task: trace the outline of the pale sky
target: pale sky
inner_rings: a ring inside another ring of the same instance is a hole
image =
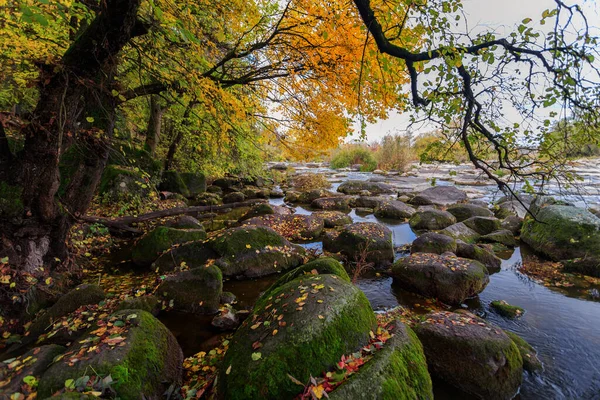
[[[468,21],[469,29],[474,31],[493,30],[499,35],[510,33],[524,19],[530,17],[536,22],[544,10],[555,8],[555,2],[551,0],[463,0],[464,10]],[[394,114],[387,120],[368,125],[366,130],[368,142],[377,141],[386,134],[398,130],[402,132],[406,130],[408,123],[408,115]],[[598,27],[600,23],[600,2],[593,0],[580,0],[576,2],[581,4],[585,11],[590,25]],[[428,131],[434,127],[423,127],[418,131]],[[352,137],[348,139],[358,139],[358,132]],[[567,0],[567,4],[573,4],[573,0]],[[357,126],[356,132],[360,131]]]

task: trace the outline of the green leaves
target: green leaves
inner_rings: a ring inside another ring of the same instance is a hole
[[[262,354],[259,352],[254,352],[253,354],[252,352],[251,358],[253,361],[257,361],[262,358]]]

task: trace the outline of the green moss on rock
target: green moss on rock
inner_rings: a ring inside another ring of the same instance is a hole
[[[132,259],[135,264],[141,266],[149,265],[158,258],[160,254],[172,247],[173,245],[182,243],[202,240],[206,239],[206,232],[202,229],[178,229],[166,227],[157,227],[142,238],[135,244],[132,250]]]
[[[415,333],[400,321],[394,321],[395,327],[390,330],[393,335],[385,344],[383,348],[377,351],[372,358],[345,382],[328,395],[330,400],[345,400],[349,399],[364,400],[370,399],[393,400],[420,400],[433,399],[432,384],[422,346]]]
[[[362,257],[363,253],[366,253],[365,261],[374,263],[378,266],[383,266],[388,265],[393,261],[394,253],[391,231],[385,226],[380,224],[367,222],[361,222],[348,225],[344,227],[338,232],[329,232],[324,236],[323,245],[324,250],[330,253],[339,253],[350,261],[355,261]]]
[[[177,384],[181,382],[183,357],[181,349],[171,332],[159,321],[148,312],[141,310],[124,310],[114,314],[118,318],[128,318],[132,325],[125,335],[125,346],[117,346],[113,348],[108,348],[99,353],[91,353],[87,358],[83,358],[72,366],[68,365],[68,357],[58,361],[45,372],[39,382],[38,398],[46,398],[56,391],[64,387],[65,380],[78,378],[85,375],[96,374],[103,376],[111,375],[115,382],[112,386],[115,390],[118,397],[124,400],[138,400],[144,398],[160,398],[168,387],[173,383]],[[77,341],[72,347],[72,351],[76,352],[85,345]]]
[[[543,366],[541,361],[540,361],[534,348],[526,341],[518,335],[512,332],[504,330],[504,331],[516,345],[520,353],[523,360],[523,368],[527,371],[533,373],[539,372],[543,370]]]
[[[186,197],[190,197],[191,195],[190,191],[186,185],[180,174],[176,171],[164,171],[161,178],[161,182],[159,186],[160,190],[169,192],[178,193]]]
[[[299,278],[276,289],[266,298],[261,299],[252,316],[245,321],[232,338],[218,377],[218,399],[279,399],[292,398],[302,391],[301,387],[291,381],[290,375],[302,382],[307,382],[311,376],[317,376],[335,365],[343,355],[352,353],[368,342],[369,332],[376,327],[375,316],[368,301],[362,292],[351,284],[334,275],[320,275]],[[313,288],[318,293],[311,293],[306,287]],[[255,342],[262,344],[257,349]],[[298,301],[304,294],[306,299]]]
[[[511,305],[503,300],[493,300],[490,305],[493,309],[499,314],[507,318],[516,318],[521,316],[524,312],[523,308],[516,306]]]
[[[173,301],[173,307],[178,310],[192,313],[205,314],[212,314],[217,312],[219,307],[223,284],[223,279],[221,270],[215,265],[195,268],[172,275],[167,277],[156,290],[157,294],[167,301]]]
[[[206,178],[204,174],[200,172],[186,172],[180,174],[181,179],[187,188],[191,196],[195,196],[206,191]]]

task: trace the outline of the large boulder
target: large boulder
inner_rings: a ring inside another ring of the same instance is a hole
[[[273,205],[266,203],[262,203],[252,206],[240,219],[240,221],[245,221],[252,218],[267,215],[275,214],[280,215],[284,215],[291,214],[291,210],[286,207]]]
[[[221,188],[225,193],[229,193],[229,192],[242,190],[243,186],[241,180],[237,177],[225,177],[217,179],[212,184]]]
[[[508,400],[513,398],[517,392],[522,380],[523,362],[517,346],[513,342],[501,329],[470,313],[437,312],[426,315],[423,322],[414,326],[414,330],[422,343],[431,373],[456,387],[481,399],[500,400]]]
[[[213,314],[218,312],[223,283],[221,270],[213,264],[180,272],[165,278],[157,290],[156,293],[168,302],[173,301],[172,305],[174,309],[192,313],[203,314]]]
[[[187,215],[183,215],[165,224],[165,226],[172,228],[179,229],[204,229],[203,225],[196,218]]]
[[[501,228],[512,232],[513,236],[519,236],[520,234],[523,223],[523,219],[518,217],[515,215],[511,215],[502,220],[501,224]]]
[[[440,231],[440,233],[468,243],[474,243],[479,239],[480,235],[472,229],[467,226],[462,222],[458,222],[458,223],[451,225]]]
[[[181,384],[183,356],[181,349],[172,333],[158,320],[149,313],[142,310],[124,310],[98,321],[98,327],[89,333],[88,337],[74,343],[61,359],[55,362],[40,378],[38,390],[38,398],[45,399],[57,391],[64,389],[66,380],[86,376],[96,375],[100,377],[111,376],[112,380],[119,383],[112,386],[116,392],[116,396],[123,399],[159,399],[172,384]]]
[[[186,172],[180,174],[181,179],[187,188],[191,196],[195,196],[206,191],[207,186],[206,183],[206,178],[204,174],[199,172]]]
[[[429,209],[416,212],[409,220],[409,224],[413,230],[441,230],[457,222],[456,219],[450,212],[434,209]]]
[[[392,240],[392,233],[388,228],[381,224],[366,222],[349,224],[339,231],[328,232],[325,236],[323,242],[323,249],[328,252],[333,253],[338,253],[352,261],[361,260],[367,262],[372,262],[378,265],[386,265],[392,262],[394,257],[394,252]]]
[[[491,243],[496,243],[501,244],[508,247],[513,247],[517,246],[517,243],[513,233],[509,230],[501,229],[502,230],[495,231],[485,235],[481,236],[479,240],[480,242]]]
[[[467,201],[467,196],[465,192],[453,186],[436,186],[423,190],[411,199],[410,203],[414,205],[429,205],[446,206],[457,203]]]
[[[333,228],[346,225],[352,223],[352,219],[350,216],[339,211],[320,211],[318,212],[314,212],[313,216],[323,219],[325,228]]]
[[[525,206],[517,200],[508,200],[495,205],[495,217],[502,219],[506,218],[509,216],[516,216],[520,218],[524,218],[527,214],[527,203]]]
[[[324,227],[324,223],[322,219],[312,215],[264,215],[264,216],[252,218],[244,222],[245,225],[263,226],[271,228],[289,240],[311,240],[319,237],[323,231]]]
[[[389,328],[393,336],[385,342],[384,347],[376,351],[371,359],[346,381],[327,396],[331,400],[410,399],[418,399],[422,400],[433,399],[432,385],[421,343],[414,332],[400,321],[395,320]]]
[[[147,198],[151,191],[151,186],[141,171],[126,167],[115,165],[109,165],[104,170],[98,188],[98,193],[106,199],[113,201],[121,201],[128,200],[135,197],[139,199]]]
[[[415,212],[416,212],[414,208],[400,201],[396,200],[388,200],[383,202],[376,208],[374,213],[376,217],[380,218],[384,218],[405,220],[411,218]]]
[[[384,202],[389,200],[389,198],[369,196],[360,196],[358,197],[354,197],[351,204],[353,207],[364,208],[368,208],[375,209]]]
[[[536,350],[526,341],[515,333],[508,331],[504,331],[511,339],[516,345],[520,353],[523,360],[523,368],[527,371],[533,373],[539,372],[543,369],[543,365],[537,356]]]
[[[394,192],[393,187],[384,183],[356,180],[348,180],[340,185],[337,190],[339,192],[352,195],[367,191],[374,195],[385,194],[390,194]]]
[[[54,359],[65,351],[64,347],[57,345],[44,345],[30,350],[22,355],[0,363],[0,398],[5,399],[11,399],[11,396],[17,393],[26,394],[22,387],[28,379],[23,379],[27,377],[32,377],[37,381],[41,376],[52,363]],[[29,384],[30,392],[34,392],[35,387]],[[19,399],[25,399],[25,397],[13,397]]]
[[[536,220],[529,218],[524,221],[521,235],[521,239],[528,244],[535,250],[556,261],[576,259],[568,265],[574,270],[586,274],[600,277],[600,219],[585,209],[570,206],[556,205],[550,205],[540,209],[536,216]]]
[[[178,193],[186,197],[190,197],[191,195],[190,191],[186,185],[180,174],[176,171],[164,171],[162,175],[161,180],[159,187],[160,190],[174,193]]]
[[[242,202],[246,199],[246,197],[243,192],[236,191],[225,194],[222,198],[224,204],[228,204]]]
[[[460,304],[467,298],[475,296],[485,288],[489,281],[489,276],[486,267],[477,261],[457,257],[450,253],[440,255],[429,253],[414,253],[409,256],[398,261],[392,266],[392,274],[394,281],[407,289],[429,297],[434,297],[444,302],[454,304]]]
[[[475,260],[485,265],[489,273],[498,272],[501,268],[502,260],[498,257],[490,250],[484,247],[473,244],[466,243],[460,240],[457,240],[457,247],[455,254],[460,257]]]
[[[191,268],[200,267],[206,264],[208,260],[220,258],[218,254],[210,245],[207,241],[195,241],[176,246],[164,253],[152,263],[152,270],[161,273],[163,273],[177,270],[183,267]]]
[[[492,211],[485,207],[480,206],[475,204],[467,203],[457,204],[448,207],[447,211],[456,217],[457,222],[461,222],[469,218],[477,216],[484,217],[493,217],[494,215]]]
[[[162,226],[156,228],[148,233],[134,244],[132,251],[132,261],[139,266],[145,266],[149,265],[159,257],[164,252],[176,244],[194,241],[204,240],[207,236],[204,229],[179,229]]]
[[[279,287],[257,302],[254,313],[239,328],[231,340],[218,377],[218,398],[231,400],[256,398],[265,399],[291,399],[302,392],[302,387],[291,381],[290,376],[301,382],[308,382],[311,376],[317,376],[333,367],[343,355],[353,353],[368,342],[370,333],[376,326],[375,316],[365,295],[353,285],[334,275],[313,275],[298,278]]]
[[[335,197],[327,197],[315,199],[311,204],[311,207],[322,210],[349,210],[351,207],[350,203],[352,198],[348,196],[337,196]]]
[[[411,246],[411,253],[429,253],[442,254],[448,252],[456,253],[457,249],[457,244],[455,239],[449,236],[433,232],[428,232],[422,235],[421,235],[414,240]]]
[[[305,191],[298,194],[298,198],[296,201],[300,203],[307,204],[311,204],[314,200],[322,198],[330,198],[335,197],[341,194],[324,189],[312,189],[314,190]]]
[[[501,221],[493,217],[485,217],[475,216],[462,221],[463,224],[470,228],[474,231],[481,235],[486,235],[493,232],[501,229]]]

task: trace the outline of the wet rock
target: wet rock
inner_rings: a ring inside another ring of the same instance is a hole
[[[411,253],[429,253],[442,254],[448,252],[456,253],[457,249],[457,244],[455,239],[449,236],[432,232],[428,232],[418,237],[413,242],[411,246]]]
[[[115,165],[110,165],[105,168],[99,184],[98,192],[107,198],[114,201],[118,201],[132,197],[143,198],[147,197],[150,193],[152,189],[144,177],[143,173],[126,167]],[[10,208],[14,208],[15,201],[11,201],[4,206],[3,210]],[[9,197],[4,193],[4,197]]]
[[[213,185],[209,185],[211,186],[208,186],[206,191],[210,193],[213,193],[221,195],[223,194],[223,190],[221,187]]]
[[[161,182],[159,186],[159,190],[164,191],[181,194],[186,197],[190,197],[191,195],[190,191],[186,185],[180,174],[176,171],[164,171],[161,178]]]
[[[496,205],[495,207],[495,215],[497,218],[504,219],[511,215],[516,216],[520,218],[524,218],[527,214],[527,208],[522,205],[521,203],[516,200],[509,200]]]
[[[470,203],[466,203],[464,204],[456,204],[448,207],[447,211],[456,217],[457,222],[461,222],[469,218],[477,216],[482,217],[492,217],[494,216],[493,212],[486,207]]]
[[[270,188],[269,197],[272,198],[281,198],[285,197],[285,195],[281,189],[277,188],[272,188],[271,190]]]
[[[385,201],[389,201],[389,199],[383,197],[363,196],[353,198],[351,206],[359,208],[367,208],[374,209],[376,208]]]
[[[412,229],[419,230],[441,230],[457,222],[456,219],[450,212],[439,210],[432,209],[434,210],[425,210],[416,212],[409,220],[409,224]]]
[[[481,236],[479,240],[482,242],[491,243],[498,243],[504,245],[508,247],[516,247],[517,243],[512,232],[508,230],[498,230],[486,235]]]
[[[203,173],[193,172],[186,172],[180,174],[181,179],[187,188],[191,196],[195,196],[206,191],[206,178]]]
[[[293,398],[302,392],[302,388],[290,379],[290,375],[302,382],[308,382],[311,376],[317,376],[337,363],[342,355],[352,353],[368,342],[370,333],[376,326],[375,316],[365,295],[353,285],[333,275],[318,275],[298,278],[278,288],[267,297],[261,297],[257,302],[254,313],[238,329],[231,340],[218,375],[218,395],[220,399],[240,399],[244,398],[279,399]]]
[[[465,192],[453,186],[435,186],[422,191],[412,198],[410,203],[413,205],[431,205],[446,206],[467,200],[467,196]]]
[[[314,201],[318,199],[325,198],[332,198],[341,195],[338,193],[334,192],[324,189],[316,189],[308,191],[302,192],[298,196],[297,202],[304,204],[310,204]]]
[[[310,204],[314,208],[324,210],[348,210],[352,207],[350,207],[351,198],[347,196],[339,196],[335,197],[328,197],[316,199]]]
[[[363,191],[369,191],[372,195],[387,194],[391,194],[394,192],[393,187],[384,183],[355,180],[348,180],[340,185],[337,190],[337,191],[342,193],[351,195],[358,194]]]
[[[474,243],[479,239],[480,235],[476,232],[467,226],[462,222],[460,222],[449,226],[443,230],[438,233],[440,233],[468,243]]]
[[[493,217],[472,217],[465,220],[462,223],[476,232],[481,235],[486,235],[501,229],[501,221]]]
[[[244,221],[255,217],[259,217],[265,215],[277,214],[282,215],[287,214],[291,214],[291,212],[288,208],[279,206],[275,206],[267,203],[262,203],[252,206],[245,215],[240,218],[240,221]]]
[[[164,227],[158,227],[148,233],[134,244],[132,251],[132,261],[139,266],[145,266],[149,265],[159,257],[164,252],[174,245],[193,241],[197,241],[206,239],[206,233],[204,229],[177,229],[162,226]]]
[[[164,253],[152,264],[151,269],[160,273],[163,273],[177,270],[184,266],[189,268],[202,267],[208,260],[218,258],[219,256],[206,241],[197,241],[183,244],[180,246],[174,247]]]
[[[256,199],[258,198],[265,199],[269,198],[269,192],[267,189],[263,189],[253,186],[246,186],[242,191],[246,199]]]
[[[491,308],[492,308],[500,315],[507,318],[515,318],[519,317],[523,315],[524,311],[521,307],[511,305],[503,300],[495,300],[490,303]]]
[[[355,210],[356,214],[361,215],[365,215],[372,214],[374,211],[374,209],[370,208],[361,207],[357,207]]]
[[[543,366],[541,361],[540,361],[534,348],[527,342],[515,333],[505,330],[505,332],[511,339],[516,345],[521,355],[523,362],[523,368],[527,371],[533,373],[539,372],[543,370]]]
[[[141,398],[160,399],[171,384],[181,384],[183,356],[181,349],[172,333],[159,321],[149,313],[142,310],[123,310],[115,314],[109,319],[122,321],[128,330],[121,333],[123,346],[100,344],[103,350],[97,353],[87,351],[99,337],[92,332],[86,339],[74,343],[69,350],[70,356],[66,356],[52,365],[42,376],[39,382],[38,397],[42,399],[49,397],[55,392],[63,388],[67,379],[74,379],[88,374],[92,371],[99,376],[110,376],[119,384],[113,386],[117,397],[125,399],[137,399]],[[80,357],[78,362],[69,365],[71,358],[81,351],[87,356]]]
[[[210,266],[194,268],[186,271],[179,272],[164,279],[156,292],[163,299],[171,303],[174,309],[186,312],[202,314],[214,314],[219,310],[220,298],[222,291],[222,275],[221,270],[217,267],[212,265]]]
[[[311,240],[319,237],[323,231],[324,227],[324,223],[322,219],[312,215],[297,215],[266,215],[259,217],[252,218],[244,222],[244,225],[264,226],[271,228],[289,240]]]
[[[395,200],[388,200],[383,202],[375,209],[374,213],[376,217],[381,218],[396,219],[405,220],[411,217],[415,213],[415,209],[408,205],[399,201]]]
[[[476,261],[457,257],[450,253],[440,255],[428,253],[414,253],[409,256],[398,261],[392,266],[392,274],[394,281],[407,289],[429,297],[434,297],[444,302],[452,304],[460,304],[466,299],[474,296],[481,292],[487,285],[489,281],[488,272],[484,265]]]
[[[286,191],[285,195],[284,202],[289,203],[295,203],[299,202],[300,197],[301,193],[297,191],[288,190],[290,191]]]
[[[328,232],[325,236],[323,242],[323,247],[325,251],[332,253],[339,253],[351,261],[355,261],[364,258],[364,262],[372,262],[379,266],[385,266],[393,261],[394,254],[391,231],[383,225],[375,223],[363,222],[348,225],[336,232]]]
[[[223,191],[223,192],[227,193],[242,190],[243,185],[240,179],[236,177],[224,177],[218,179],[213,182],[213,185],[220,187]]]
[[[523,223],[523,219],[513,215],[506,217],[501,223],[501,228],[504,229],[511,231],[514,237],[515,236],[519,236]]]
[[[52,363],[54,358],[65,352],[65,348],[57,345],[44,345],[35,348],[20,356],[12,358],[0,363],[0,398],[9,399],[17,393],[23,393],[21,387],[24,383],[23,378],[31,376],[38,380],[40,377]],[[10,363],[18,362],[16,367],[9,367]],[[22,399],[26,399],[23,395]],[[20,397],[12,397],[18,399]]]
[[[233,310],[227,307],[228,308],[223,309],[219,314],[215,316],[211,322],[211,325],[221,331],[233,331],[239,326],[240,322],[238,318]]]
[[[237,298],[233,293],[229,292],[223,292],[221,295],[220,302],[223,304],[233,304],[235,303]]]
[[[575,207],[558,205],[549,205],[539,210],[536,216],[537,221],[530,218],[526,219],[522,228],[521,239],[528,244],[535,250],[556,261],[565,260],[574,260],[568,264],[568,269],[589,275],[600,277],[600,219],[585,209]]]
[[[473,244],[469,244],[459,240],[457,240],[457,249],[455,254],[460,257],[475,260],[485,265],[489,273],[500,272],[502,260],[498,257],[489,249]]]
[[[232,203],[243,202],[246,198],[246,197],[243,192],[234,191],[224,195],[222,199],[224,204],[228,204]]]
[[[201,206],[216,205],[222,204],[222,199],[220,195],[216,193],[209,192],[205,192],[195,197],[194,202],[194,204]]]
[[[330,400],[337,400],[402,399],[419,399],[424,400],[433,399],[432,385],[421,343],[412,330],[398,320],[393,322],[389,330],[393,336],[384,344],[383,348],[376,351],[373,357],[345,382],[328,395]]]
[[[323,219],[325,228],[333,228],[346,225],[352,223],[352,220],[350,216],[341,212],[337,211],[321,211],[313,213],[314,216]]]
[[[437,312],[426,315],[424,322],[415,325],[414,329],[422,344],[431,373],[458,388],[479,398],[494,400],[508,400],[514,397],[522,381],[523,362],[517,346],[501,329],[470,313]]]

